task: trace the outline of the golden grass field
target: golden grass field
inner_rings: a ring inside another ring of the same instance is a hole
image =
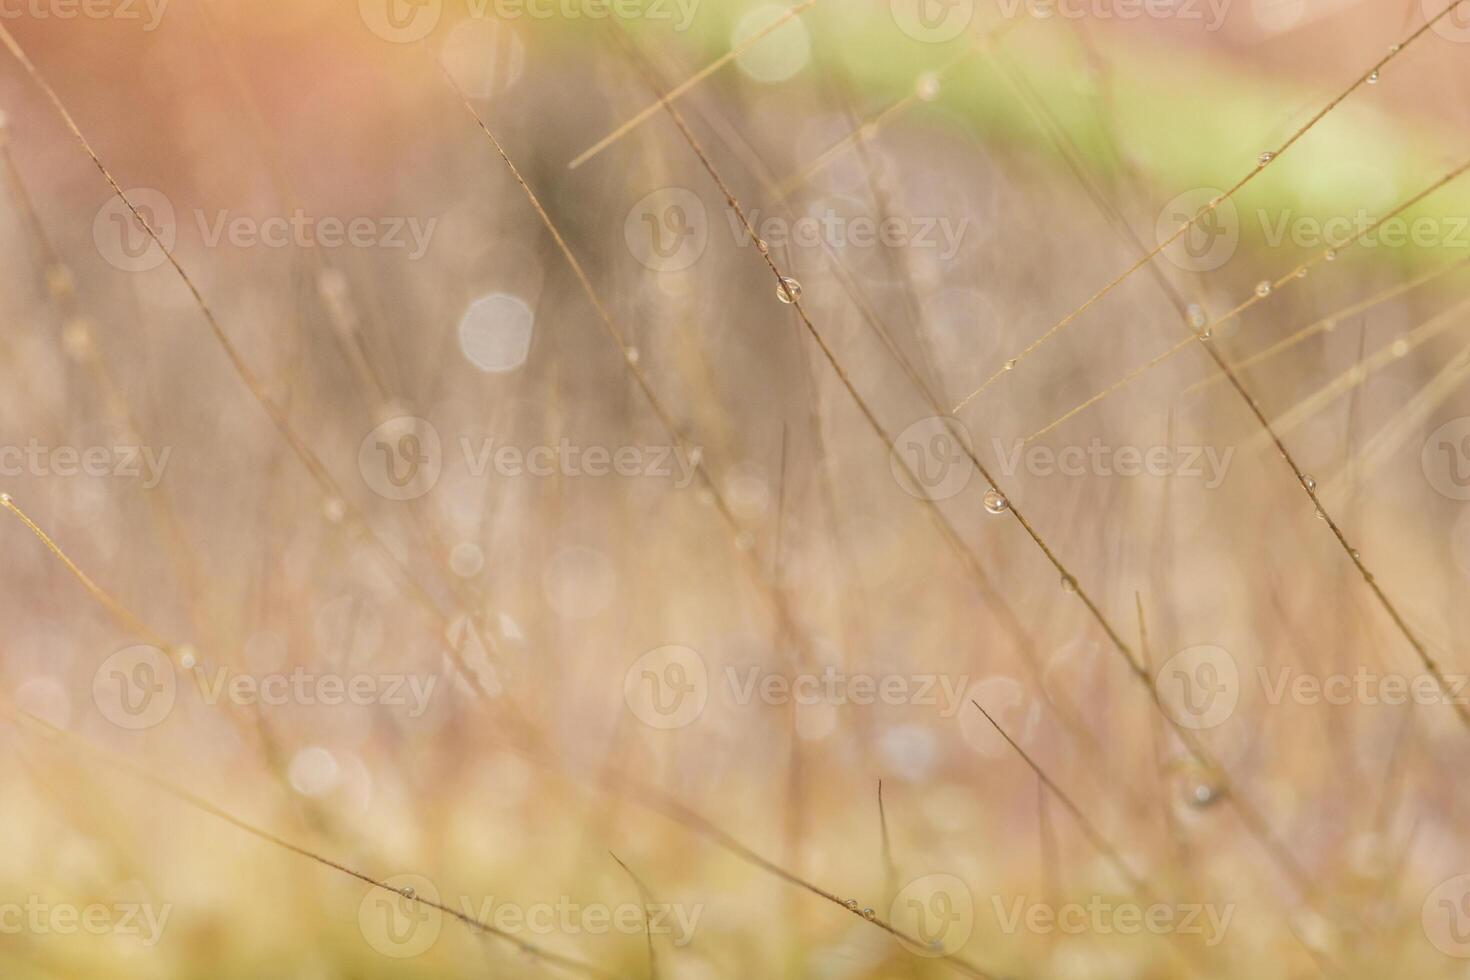
[[[480,977],[1147,980],[1174,978],[1426,980],[1470,976],[1470,850],[1461,775],[1470,738],[1470,303],[1469,4],[1332,0],[296,0],[20,0],[0,5],[0,372],[0,980],[351,980]]]

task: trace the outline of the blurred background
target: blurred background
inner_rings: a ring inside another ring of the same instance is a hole
[[[1325,0],[620,0],[468,0],[22,0],[0,7],[4,52],[0,329],[0,744],[0,975],[6,978],[751,977],[1463,977],[1470,962],[1470,854],[1457,769],[1469,739],[1465,592],[1470,575],[1469,186],[1463,177],[1470,5]]]

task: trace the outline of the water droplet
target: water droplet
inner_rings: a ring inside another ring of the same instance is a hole
[[[1071,576],[1065,575],[1061,579],[1061,585],[1065,593],[1075,594],[1078,589],[1076,581]]]
[[[795,278],[783,277],[777,291],[777,295],[781,302],[790,305],[795,303],[800,299],[802,292],[801,285]]]
[[[0,493],[0,504],[7,505],[11,504],[13,499],[9,493]]]
[[[1303,279],[1307,277],[1309,271],[1306,266],[1302,266],[1295,271],[1295,278],[1299,279]]]
[[[1017,365],[1017,359],[1010,359],[1005,362],[1003,366],[1003,370],[1008,371],[1014,370]]]
[[[759,252],[763,255],[768,255],[770,250],[769,244],[764,239],[757,239],[755,244]]]
[[[1205,326],[1208,321],[1207,315],[1202,307],[1198,304],[1190,304],[1187,309],[1187,315],[1189,324],[1197,329]]]
[[[1259,297],[1267,297],[1272,291],[1272,283],[1268,280],[1263,280],[1255,286],[1255,294]]]
[[[870,907],[862,909],[862,913],[863,917],[869,920],[873,920],[877,917],[874,909]]]
[[[996,515],[1006,512],[1010,506],[1008,499],[995,488],[990,488],[984,495],[984,506],[989,513]]]
[[[1390,55],[1397,54],[1401,49],[1401,45],[1396,43],[1392,44],[1388,47],[1388,52]]]
[[[1275,157],[1275,151],[1264,151],[1258,155],[1258,163],[1260,166],[1264,166],[1272,161]]]
[[[1361,555],[1359,551],[1353,548],[1350,552],[1351,558],[1356,562],[1361,560]]]
[[[849,899],[844,902],[845,907],[850,910],[857,911],[859,903],[853,899]]]
[[[1403,358],[1410,352],[1410,344],[1405,339],[1399,339],[1394,342],[1391,348],[1392,355],[1397,358]]]
[[[1198,783],[1191,792],[1191,805],[1201,809],[1207,807],[1218,801],[1220,794],[1217,788],[1207,783]]]
[[[1327,518],[1326,514],[1320,507],[1315,509],[1314,514],[1317,519],[1325,521]]]
[[[415,889],[411,886],[406,886],[401,890],[401,894],[407,899],[413,900],[416,895]]]
[[[185,669],[193,669],[197,664],[197,657],[195,649],[191,644],[183,644],[178,649],[178,656],[180,665]]]
[[[1308,474],[1302,477],[1303,484],[1308,491],[1315,491],[1317,484],[1315,478]]]
[[[925,72],[918,77],[915,90],[918,98],[923,101],[932,101],[937,98],[941,90],[941,83],[938,75],[933,72]]]
[[[1379,72],[1375,69],[1367,76],[1366,83],[1372,85],[1378,83],[1379,79]]]
[[[1338,251],[1334,248],[1330,248],[1325,251],[1324,256],[1325,261],[1331,262],[1336,260],[1338,256]]]
[[[346,510],[345,504],[340,498],[330,497],[323,502],[323,515],[330,523],[339,524],[345,518]]]
[[[635,346],[629,346],[625,351],[625,357],[628,363],[636,365],[640,361],[641,355],[639,349]]]

